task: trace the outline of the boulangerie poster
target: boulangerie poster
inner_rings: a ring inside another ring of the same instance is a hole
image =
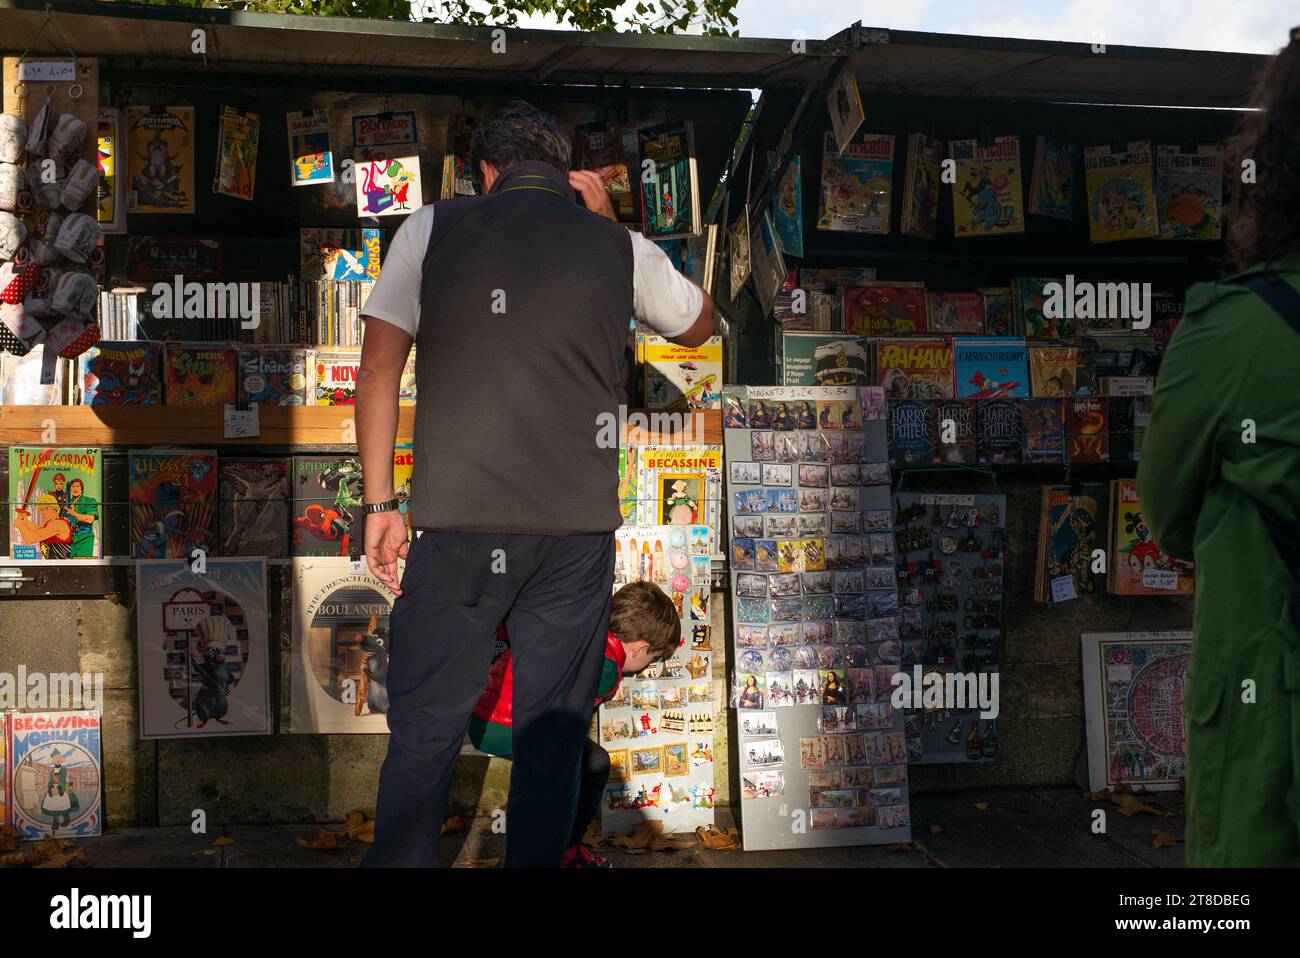
[[[307,112],[290,112],[286,117],[288,132],[291,181],[292,186],[304,186],[334,182],[333,156],[327,114],[322,110]]]
[[[206,558],[201,572],[183,560],[155,560],[137,562],[137,651],[142,739],[271,734],[270,667],[265,558]]]
[[[370,152],[357,157],[355,168],[355,187],[358,216],[364,217],[408,214],[422,206],[422,190],[419,155],[413,153],[409,156],[391,157],[382,153]]]
[[[193,107],[130,107],[127,111],[127,152],[124,158],[128,171],[127,209],[129,213],[185,214],[194,212],[194,111]]]

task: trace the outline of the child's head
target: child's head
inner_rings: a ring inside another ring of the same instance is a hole
[[[615,593],[612,600],[609,631],[623,644],[626,654],[624,673],[638,673],[655,662],[665,660],[673,654],[680,644],[680,620],[672,601],[664,591],[648,582],[632,582]]]

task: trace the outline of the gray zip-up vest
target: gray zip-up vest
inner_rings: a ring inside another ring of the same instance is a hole
[[[417,396],[410,519],[416,529],[560,535],[610,532],[621,525],[617,496],[617,449],[598,447],[598,419],[603,412],[617,416],[620,366],[633,307],[633,252],[627,228],[589,212],[578,203],[564,173],[544,163],[524,162],[504,169],[487,195],[438,202],[424,260],[416,358]]]

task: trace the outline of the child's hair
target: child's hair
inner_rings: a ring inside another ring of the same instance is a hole
[[[639,581],[628,584],[615,593],[612,600],[609,630],[619,641],[626,643],[645,641],[656,658],[668,658],[680,645],[680,619],[672,601],[664,591],[650,583]]]

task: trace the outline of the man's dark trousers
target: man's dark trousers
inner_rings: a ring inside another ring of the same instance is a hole
[[[576,813],[583,746],[600,677],[610,610],[613,569],[613,533],[555,536],[425,531],[411,542],[398,598],[391,614],[388,680],[390,744],[380,777],[375,837],[362,866],[433,866],[452,775],[473,708],[486,685],[498,623],[506,621],[513,655],[513,762],[507,813],[507,867],[557,867],[567,846]]]

